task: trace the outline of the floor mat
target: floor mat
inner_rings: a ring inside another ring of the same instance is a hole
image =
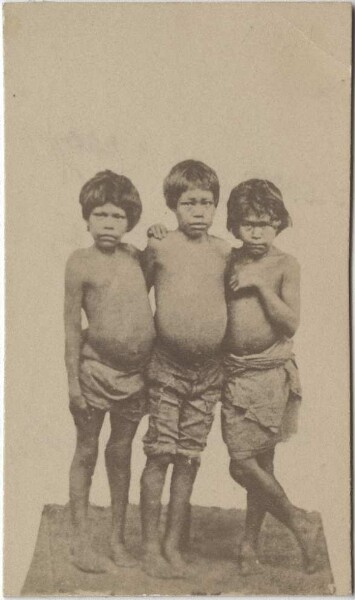
[[[149,577],[138,567],[131,569],[118,568],[115,574],[88,574],[80,571],[70,563],[70,515],[68,506],[48,505],[44,507],[33,558],[21,594],[30,596],[47,595],[68,595],[103,596],[116,595],[125,596],[146,594],[173,595],[311,595],[333,595],[335,591],[320,515],[316,513],[310,513],[310,519],[317,521],[320,527],[316,542],[317,572],[311,575],[303,573],[300,551],[291,533],[269,515],[265,520],[261,533],[259,554],[262,565],[261,572],[246,576],[240,574],[236,554],[237,541],[242,535],[245,517],[245,511],[192,506],[192,525],[190,550],[184,554],[189,566],[189,575],[187,579],[162,580]],[[91,506],[89,512],[94,549],[109,556],[110,508]],[[127,512],[126,540],[128,549],[138,558],[142,555],[139,507],[130,505]],[[166,517],[165,509],[162,515],[162,528]]]

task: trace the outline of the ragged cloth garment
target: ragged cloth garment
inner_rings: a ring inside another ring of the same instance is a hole
[[[225,401],[246,411],[243,417],[257,422],[262,426],[276,433],[281,431],[283,440],[287,439],[297,431],[297,418],[299,405],[302,394],[298,370],[293,352],[293,341],[287,338],[283,338],[261,353],[252,355],[238,356],[231,354],[225,355],[224,364],[226,379],[223,397]]]

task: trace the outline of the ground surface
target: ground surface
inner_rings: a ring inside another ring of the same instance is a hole
[[[92,596],[157,594],[162,595],[272,595],[276,594],[291,595],[324,595],[335,593],[322,527],[317,540],[317,561],[319,568],[315,574],[307,575],[302,572],[300,553],[290,533],[271,517],[267,518],[263,526],[260,543],[260,558],[263,564],[261,573],[245,577],[240,575],[235,555],[236,543],[242,532],[245,515],[244,511],[193,506],[192,516],[191,549],[185,556],[190,565],[188,578],[183,580],[162,580],[149,577],[139,567],[132,569],[118,569],[116,574],[90,574],[79,571],[70,562],[70,521],[68,507],[48,505],[44,507],[34,555],[22,592],[29,596],[66,594]],[[90,507],[93,541],[95,548],[108,555],[108,543],[110,528],[110,508]],[[129,548],[138,559],[141,555],[141,544],[139,510],[137,506],[129,506],[126,536]],[[311,518],[320,522],[320,515],[312,513]]]

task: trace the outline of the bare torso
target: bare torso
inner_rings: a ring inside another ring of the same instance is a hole
[[[144,277],[137,257],[139,252],[125,244],[121,244],[112,255],[100,252],[94,247],[81,251],[81,257],[83,268],[83,306],[88,322],[88,329],[86,337],[86,343],[83,349],[84,356],[91,356],[116,368],[128,368],[138,366],[145,363],[149,357],[155,335],[153,319],[146,288]]]
[[[183,356],[186,360],[215,354],[219,350],[225,333],[227,317],[226,310],[224,280],[227,260],[230,253],[229,245],[222,240],[208,235],[197,241],[189,239],[178,230],[170,233],[163,241],[152,241],[155,257],[154,283],[156,302],[156,313],[155,317],[158,339],[174,353]]]
[[[228,323],[225,341],[226,350],[237,355],[260,353],[275,343],[283,334],[269,319],[260,295],[255,288],[246,288],[236,292],[229,290],[227,299],[228,317]],[[285,272],[287,269],[290,256],[273,247],[269,254],[256,260],[246,260],[240,251],[234,249],[231,267],[231,274],[236,271],[237,275],[246,269],[250,270],[264,281],[266,285],[274,291],[277,296],[282,297],[282,284]]]

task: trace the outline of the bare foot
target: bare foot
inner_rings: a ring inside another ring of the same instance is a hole
[[[320,526],[318,521],[314,521],[307,512],[301,509],[298,509],[296,515],[295,524],[296,522],[297,540],[302,552],[304,569],[308,574],[312,574],[317,570],[316,557],[316,540],[320,530]]]
[[[71,554],[72,558],[72,563],[79,569],[86,572],[93,573],[116,572],[115,565],[108,558],[101,555],[92,550],[89,546],[82,544],[75,544],[72,548]]]
[[[155,553],[146,553],[143,559],[142,567],[144,572],[153,577],[164,579],[171,579],[180,577],[179,573],[165,560],[161,554]]]
[[[173,549],[166,547],[164,549],[164,555],[167,560],[174,569],[182,578],[187,576],[187,565],[183,558],[181,554],[177,549]]]
[[[239,562],[241,575],[245,576],[249,575],[253,575],[261,571],[261,567],[255,550],[249,542],[242,541],[239,552]]]
[[[125,548],[124,544],[120,543],[111,543],[111,557],[114,563],[119,567],[132,568],[137,566],[138,562]]]

